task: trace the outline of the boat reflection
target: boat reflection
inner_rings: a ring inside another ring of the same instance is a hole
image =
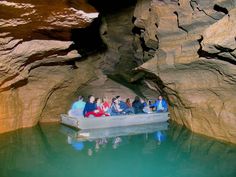
[[[141,134],[145,134],[147,141],[147,139],[151,139],[159,144],[164,141],[165,141],[166,137],[164,131],[168,129],[168,124],[169,123],[165,122],[164,123],[148,124],[144,125],[121,127],[117,127],[102,129],[97,129],[83,130],[77,131],[68,127],[62,125],[61,128],[61,132],[62,132],[67,135],[67,141],[75,150],[79,151],[83,150],[85,145],[83,144],[86,142],[93,142],[94,146],[90,148],[89,146],[88,150],[88,155],[91,156],[93,155],[94,151],[97,152],[106,147],[108,143],[111,144],[112,149],[116,149],[122,144],[123,140],[123,136],[129,136]],[[148,134],[152,134],[151,136]]]

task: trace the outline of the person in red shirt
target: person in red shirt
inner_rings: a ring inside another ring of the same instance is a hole
[[[100,98],[96,98],[95,101],[93,96],[91,96],[90,95],[89,100],[86,104],[85,107],[85,109],[87,104],[87,109],[83,112],[85,112],[84,116],[85,114],[85,117],[100,117],[104,115],[104,111],[101,111],[103,110],[99,107],[99,103],[98,99]]]
[[[102,108],[106,116],[107,116],[111,115],[109,113],[110,104],[108,102],[106,97],[103,97],[102,101],[101,105],[102,103]]]

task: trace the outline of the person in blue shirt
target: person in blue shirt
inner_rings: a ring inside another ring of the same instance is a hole
[[[127,103],[121,100],[120,96],[119,96],[114,97],[118,100],[118,103],[120,108],[124,114],[134,114],[134,109],[132,108],[132,104],[130,108],[127,104]]]
[[[167,103],[165,99],[162,99],[164,98],[160,95],[154,104],[150,105],[150,107],[155,107],[156,111],[159,112],[167,112],[168,111],[168,107]]]
[[[84,117],[89,117],[91,115],[94,117],[96,117],[96,113],[98,112],[96,103],[95,102],[95,97],[92,95],[91,94],[88,98],[88,100],[85,105],[83,112]]]
[[[113,116],[120,115],[124,113],[121,111],[124,111],[120,108],[119,101],[116,97],[114,98],[112,98],[112,103],[110,109],[110,115]]]
[[[83,96],[79,96],[77,101],[75,101],[72,105],[71,109],[68,111],[68,115],[72,117],[79,117],[83,116],[83,111],[85,106],[85,102],[83,100]]]

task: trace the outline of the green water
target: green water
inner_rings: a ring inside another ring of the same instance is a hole
[[[121,136],[116,138],[111,138],[96,140],[86,141],[82,143],[74,139],[70,139],[60,124],[46,124],[31,128],[17,131],[0,135],[0,177],[96,177],[236,177],[236,146],[231,144],[227,144],[195,134],[182,127],[172,124],[169,126],[168,130],[161,131],[161,138],[157,139],[157,133],[146,133],[138,135]]]

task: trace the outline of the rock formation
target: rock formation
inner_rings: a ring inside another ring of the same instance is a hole
[[[170,105],[170,110],[172,119],[179,123],[184,125],[195,132],[220,139],[236,143],[236,99],[235,95],[236,85],[236,69],[235,65],[236,37],[235,29],[236,21],[236,6],[235,1],[226,0],[202,1],[183,0],[177,1],[171,0],[161,1],[155,0],[151,1],[139,0],[134,13],[134,25],[138,28],[140,33],[136,33],[140,39],[145,45],[145,49],[141,47],[146,53],[155,51],[154,57],[149,60],[138,68],[156,76],[165,94],[168,98]]]
[[[107,60],[110,60],[109,53],[105,54],[94,54],[92,53],[106,49],[105,45],[100,37],[100,22],[99,14],[95,9],[84,0],[74,1],[72,0],[48,2],[47,0],[38,1],[20,0],[12,0],[10,1],[0,1],[1,12],[0,17],[0,88],[0,133],[24,127],[32,126],[40,122],[58,121],[60,114],[68,111],[71,104],[79,94],[95,94],[95,96],[105,96],[112,97],[113,94],[124,93],[119,95],[134,96],[133,91],[113,81],[103,74],[103,70],[108,70],[113,67],[113,63],[104,64],[103,56],[107,56]],[[115,64],[120,60],[115,53]],[[129,18],[131,26],[132,12],[129,12]],[[132,34],[130,32],[130,44],[132,41]],[[118,44],[112,49],[117,50]],[[103,95],[106,90],[108,95]]]
[[[51,1],[53,2],[43,1],[13,0],[11,1],[1,1],[0,6],[1,10],[0,19],[1,30],[0,31],[0,87],[0,132],[14,130],[18,128],[31,126],[37,124],[39,120],[43,120],[47,121],[54,120],[58,120],[58,115],[68,109],[70,103],[75,96],[74,94],[81,85],[89,81],[94,75],[93,71],[87,64],[92,61],[78,61],[80,67],[76,67],[73,61],[77,60],[81,57],[79,53],[73,49],[73,45],[71,30],[79,28],[88,28],[98,16],[98,12],[91,6],[87,4],[82,0],[75,3],[71,1]]]
[[[2,0],[0,4],[0,97],[0,133],[34,125],[40,121],[45,122],[58,120],[60,113],[66,112],[78,94],[104,96],[103,90],[111,97],[119,91],[123,97],[132,97],[136,94],[152,97],[156,97],[159,92],[167,98],[172,120],[184,125],[195,132],[230,142],[236,143],[236,97],[234,93],[236,89],[236,70],[235,66],[236,50],[236,31],[236,0],[204,0],[138,0],[136,5],[134,0],[128,2],[129,7],[124,8],[127,1],[119,1],[122,5],[115,5],[118,1],[106,4],[106,1],[80,0],[75,1],[71,0],[49,2],[45,0],[38,1],[22,0]],[[101,11],[100,15],[88,1]],[[132,88],[134,92],[126,87]]]

